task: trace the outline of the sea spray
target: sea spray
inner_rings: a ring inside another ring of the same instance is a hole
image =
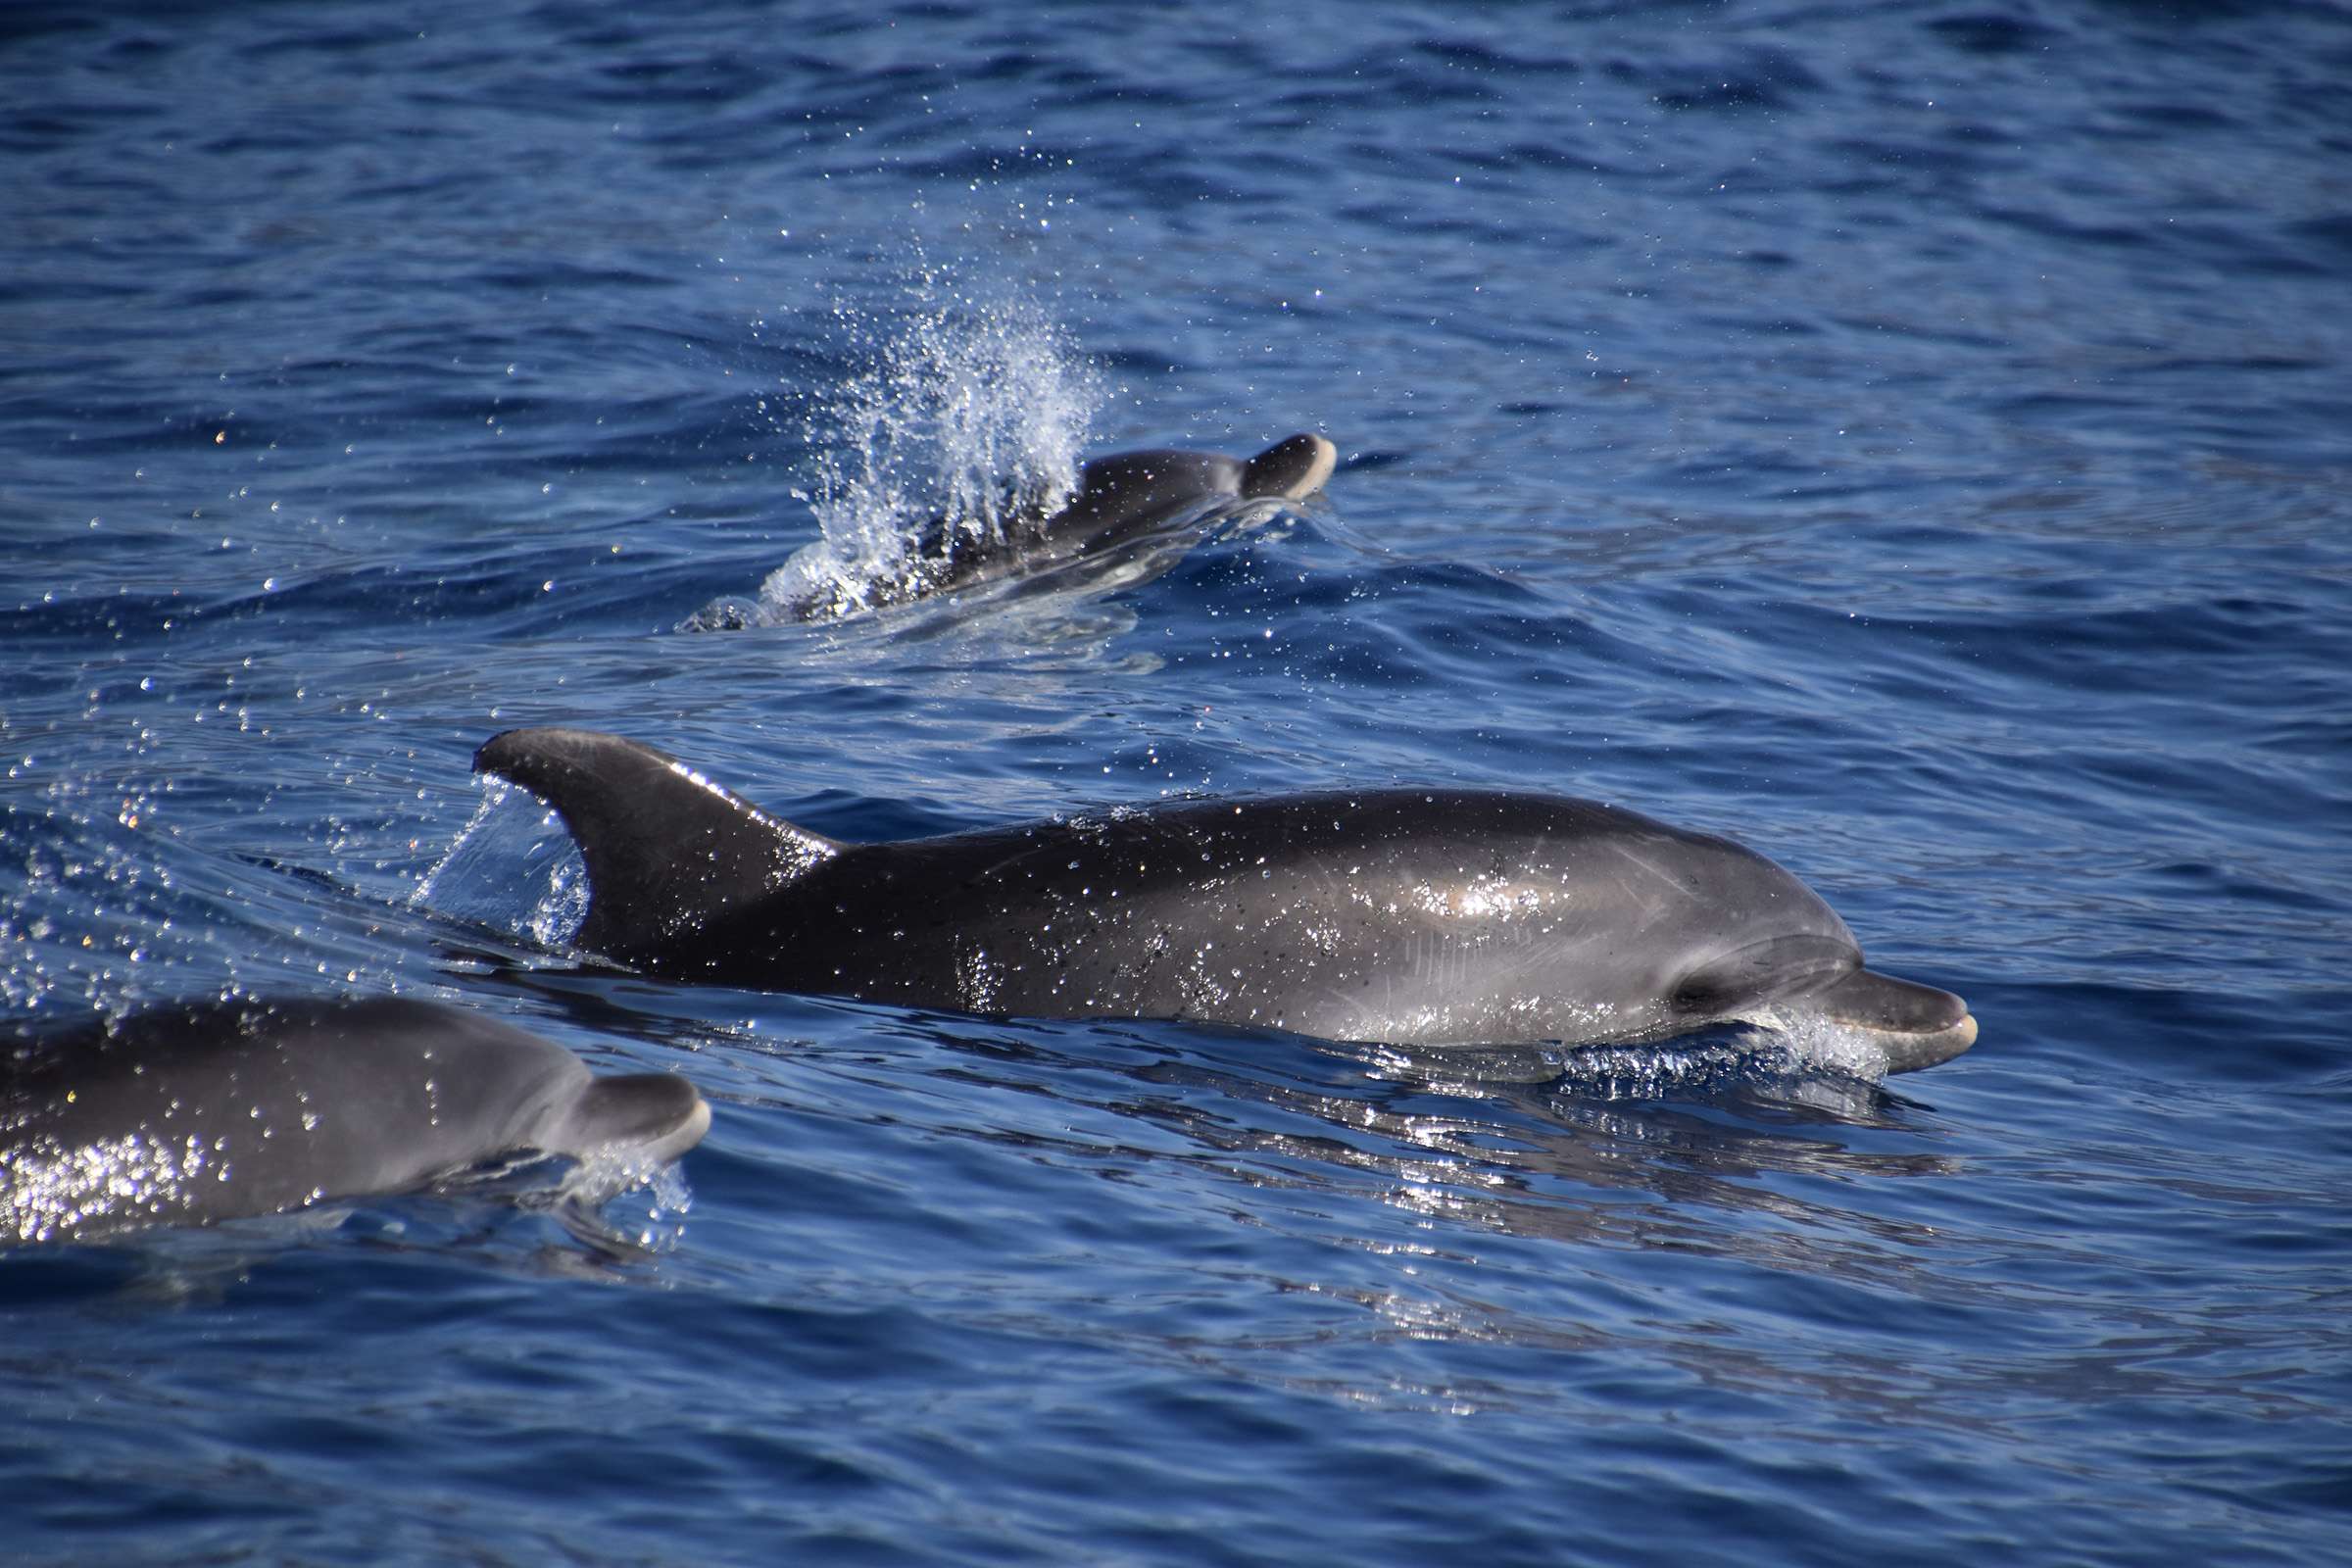
[[[502,929],[540,947],[564,946],[586,914],[589,892],[583,858],[558,816],[529,795],[500,780],[484,778],[481,803],[437,863],[419,879],[409,899],[410,906]],[[518,910],[514,894],[519,879],[531,901]]]
[[[1010,292],[983,293],[927,269],[909,278],[896,307],[879,312],[836,301],[831,322],[844,359],[859,367],[834,388],[809,400],[804,434],[816,457],[808,484],[792,492],[808,506],[823,534],[767,576],[756,606],[725,600],[689,618],[688,629],[837,616],[920,596],[929,586],[925,573],[946,552],[938,530],[957,530],[978,548],[1003,544],[1063,505],[1078,487],[1079,461],[1092,420],[1108,397],[1105,379],[1066,331],[1031,300]]]

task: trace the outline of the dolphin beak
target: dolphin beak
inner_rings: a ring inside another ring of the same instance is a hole
[[[1965,1053],[1977,1040],[1979,1025],[1960,997],[1938,989],[1861,968],[1848,972],[1803,1000],[1835,1021],[1866,1031],[1888,1053],[1888,1072],[1905,1072],[1933,1066]]]
[[[584,1152],[593,1150],[663,1164],[698,1145],[710,1123],[710,1106],[684,1078],[664,1073],[597,1077],[584,1088],[572,1121]]]

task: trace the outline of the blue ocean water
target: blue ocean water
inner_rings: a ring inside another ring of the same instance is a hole
[[[558,1038],[601,1066],[683,1071],[716,1107],[677,1185],[616,1199],[599,1250],[526,1204],[424,1194],[319,1218],[0,1255],[0,1482],[13,1559],[31,1562],[2332,1562],[2352,1555],[2352,16],[2334,6],[1999,3],[1873,7],[959,6],[14,5],[0,20],[0,1006],[22,1019],[228,992],[437,996]],[[1592,795],[1742,840],[1821,888],[1886,967],[1966,995],[1984,1027],[1971,1054],[1895,1080],[1727,1032],[1512,1081],[1280,1035],[1144,1022],[1030,1024],[670,984],[581,965],[562,948],[562,834],[467,771],[492,732],[572,722],[659,744],[800,823],[854,839],[946,830],[1189,793],[1418,780]],[[1133,446],[1250,452],[1304,428],[1342,449],[1327,500],[1229,523],[1144,571],[808,623],[687,630],[814,550],[853,575],[927,494]]]

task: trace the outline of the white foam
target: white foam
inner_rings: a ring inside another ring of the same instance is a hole
[[[1866,1030],[1819,1015],[1777,1011],[1759,1015],[1753,1022],[1770,1032],[1765,1040],[1786,1058],[1780,1065],[1787,1070],[1829,1071],[1872,1083],[1884,1081],[1892,1059],[1883,1043]]]
[[[579,1239],[640,1254],[674,1251],[684,1237],[686,1218],[693,1201],[691,1189],[677,1160],[648,1161],[641,1157],[608,1153],[589,1156],[574,1167],[555,1196],[553,1211]]]
[[[845,357],[863,367],[810,408],[806,434],[817,456],[811,486],[794,494],[807,501],[823,533],[771,573],[762,585],[756,617],[766,620],[850,612],[908,597],[917,542],[932,519],[945,517],[982,543],[1001,543],[1022,520],[1053,512],[1074,494],[1089,426],[1107,397],[1106,381],[1067,333],[1031,300],[967,290],[926,270],[906,284],[903,309],[875,317],[839,303],[833,315]]]

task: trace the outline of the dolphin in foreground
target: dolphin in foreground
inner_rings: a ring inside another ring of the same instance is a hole
[[[303,1208],[324,1200],[410,1192],[495,1160],[539,1153],[656,1166],[691,1149],[709,1128],[710,1108],[690,1083],[669,1073],[597,1077],[571,1051],[501,1021],[419,1000],[384,998],[188,1004],[148,1009],[122,1021],[44,1035],[0,1033],[0,1244],[87,1240],[155,1224],[198,1224]]]
[[[840,844],[762,812],[671,757],[632,741],[578,729],[509,730],[481,747],[474,764],[552,803],[584,853],[591,896],[578,946],[660,976],[990,1014],[1043,1017],[1157,1017],[1274,1027],[1332,1040],[1435,1046],[1651,1042],[1723,1021],[1824,1017],[1866,1034],[1896,1072],[1934,1065],[1970,1048],[1978,1025],[1958,996],[1869,970],[1848,926],[1806,885],[1751,850],[1605,805],[1551,796],[1394,787],[1254,799],[1196,800],[892,843]]]
[[[1210,520],[1220,507],[1248,501],[1301,501],[1321,490],[1336,467],[1337,449],[1320,435],[1297,433],[1246,461],[1208,453],[1162,449],[1110,455],[1082,465],[1079,490],[1058,511],[1020,510],[1004,525],[991,527],[956,517],[934,518],[919,531],[898,576],[850,586],[818,586],[783,607],[789,617],[808,620],[901,604],[1010,575],[1031,573],[1083,561],[1115,560],[1124,548]],[[713,629],[750,623],[756,616],[724,602],[707,611],[691,624]]]

